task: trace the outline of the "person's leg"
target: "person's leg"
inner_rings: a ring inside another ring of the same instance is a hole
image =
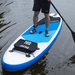
[[[34,27],[38,26],[37,25],[38,18],[39,12],[34,11],[36,12],[34,12],[33,21]]]
[[[45,15],[45,19],[46,29],[47,31],[50,23],[50,20],[49,13],[43,15]]]
[[[33,20],[33,25],[34,23],[33,27],[34,25],[34,29],[29,32],[32,34],[36,31],[37,22],[38,20],[38,16],[39,12],[34,11]]]
[[[49,36],[48,29],[50,22],[49,11],[50,13],[50,0],[44,0],[41,5],[42,7],[42,13],[44,13],[45,17],[45,22],[46,26],[45,35],[47,38]]]
[[[38,20],[38,15],[41,7],[40,6],[40,0],[34,0],[33,9],[34,13],[33,18],[33,27],[34,27],[32,31],[29,32],[32,34],[36,31],[37,22]]]
[[[48,29],[50,22],[50,20],[49,13],[45,13],[44,16],[45,14],[45,22],[46,26],[45,35],[47,38],[49,36]]]

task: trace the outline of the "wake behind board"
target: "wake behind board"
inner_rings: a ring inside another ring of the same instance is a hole
[[[4,54],[2,58],[2,62],[0,63],[2,63],[2,67],[6,70],[11,71],[18,71],[26,68],[30,66],[40,59],[49,49],[56,39],[61,29],[62,25],[62,20],[58,14],[56,14],[52,13],[51,15],[50,13],[50,17],[51,21],[49,27],[49,32],[50,36],[49,37],[45,37],[45,31],[46,27],[45,24],[45,20],[44,18],[38,22],[38,24],[36,32],[34,34],[30,34],[30,32],[33,28],[33,26],[32,26],[28,29],[15,40],[9,47]]]

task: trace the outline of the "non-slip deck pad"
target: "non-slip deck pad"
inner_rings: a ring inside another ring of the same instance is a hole
[[[38,24],[37,29],[35,33],[34,34],[30,34],[30,32],[33,28],[33,26],[27,31],[22,35],[23,38],[27,40],[32,41],[38,43],[44,42],[48,42],[52,37],[56,31],[60,23],[61,22],[53,22],[55,23],[50,23],[48,31],[49,31],[50,36],[49,37],[45,37],[45,31],[46,27],[45,24],[39,25]],[[40,30],[41,32],[39,35]]]

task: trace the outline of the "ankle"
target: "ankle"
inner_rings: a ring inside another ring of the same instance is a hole
[[[36,28],[35,24],[34,26],[33,26],[35,30]]]
[[[48,31],[48,29],[44,30],[47,31]]]

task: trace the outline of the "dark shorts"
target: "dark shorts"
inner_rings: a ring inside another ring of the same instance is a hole
[[[42,13],[49,13],[50,9],[50,1],[46,0],[34,0],[33,11],[40,11],[40,9]]]

